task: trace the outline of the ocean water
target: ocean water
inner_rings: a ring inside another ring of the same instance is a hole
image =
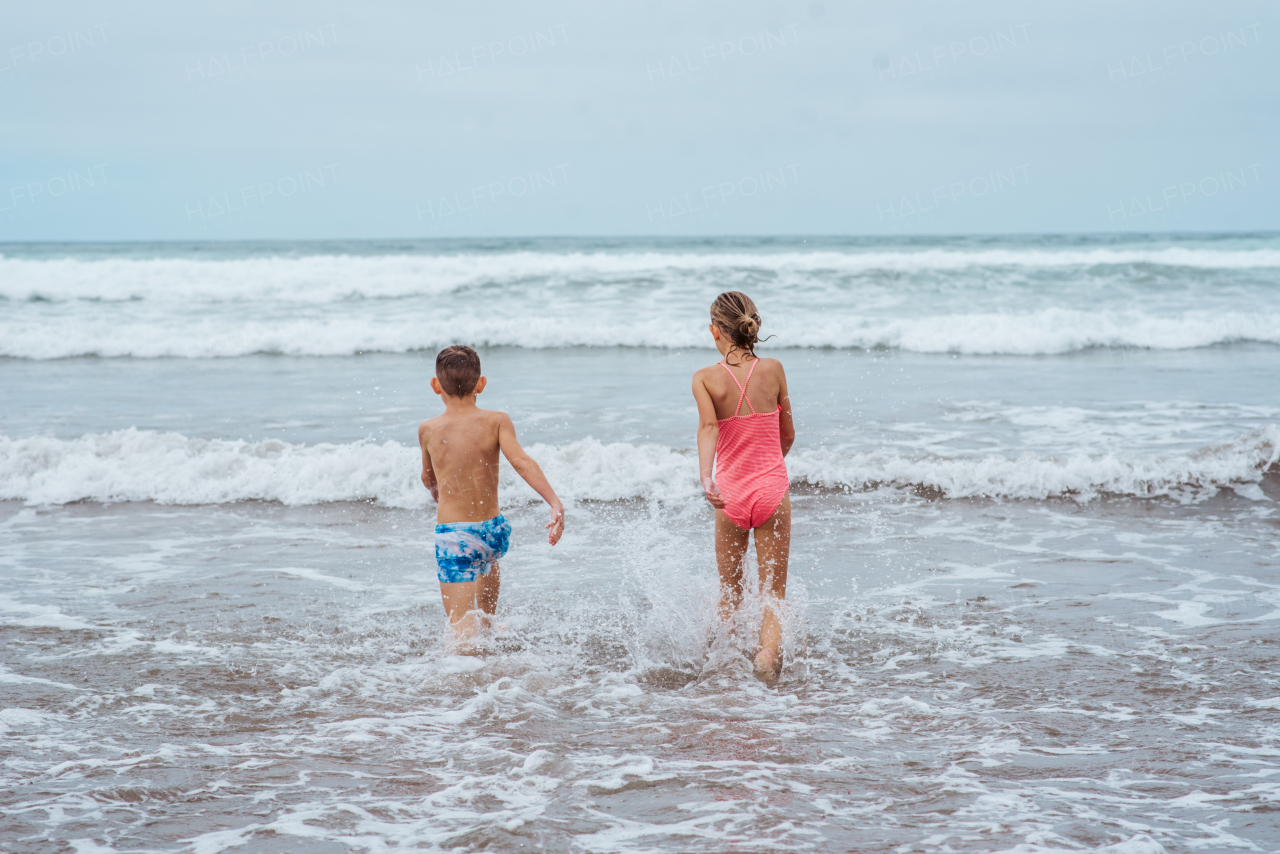
[[[1277,851],[1280,840],[1280,236],[1266,235],[866,239],[548,240],[252,244],[0,245],[0,851],[19,852],[310,852],[395,850],[645,852]],[[697,488],[690,373],[715,360],[706,328],[709,301],[728,287],[751,293],[789,378],[799,435],[790,457],[795,513],[784,676],[771,688],[750,678],[749,649],[710,635],[715,587],[710,513]],[[506,627],[478,657],[447,655],[432,550],[433,509],[417,478],[416,424],[441,408],[428,386],[435,349],[458,341],[478,347],[489,383],[481,404],[506,409],[568,506],[567,537],[553,550],[542,537],[545,508],[505,469],[502,508],[515,527],[498,613]]]

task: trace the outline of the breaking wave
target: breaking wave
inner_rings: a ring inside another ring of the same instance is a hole
[[[672,349],[708,346],[706,307],[723,289],[746,289],[760,304],[771,346],[896,349],[924,353],[1050,355],[1103,347],[1179,350],[1243,342],[1280,344],[1280,293],[1274,285],[1280,249],[1171,248],[956,248],[787,251],[466,252],[436,255],[306,255],[297,257],[0,259],[0,356],[37,360],[90,356],[124,358],[222,358],[256,354],[327,356],[433,350],[450,343],[542,349],[629,346]]]
[[[106,316],[61,319],[39,324],[0,320],[0,356],[40,360],[87,356],[153,358],[221,358],[255,354],[302,356],[343,356],[371,352],[398,353],[433,350],[461,341],[480,346],[540,349],[627,346],[661,349],[710,348],[703,320],[656,316],[622,317],[607,311],[582,311],[576,316],[531,315],[502,317],[500,311],[463,313],[442,311],[371,316],[354,313],[319,318],[247,319],[193,315],[153,323]],[[925,353],[1036,355],[1060,354],[1102,347],[1179,350],[1242,342],[1280,344],[1280,312],[1191,311],[1168,317],[1140,312],[1053,308],[1027,313],[973,313],[900,318],[841,317],[832,313],[784,317],[767,328],[777,338],[768,345],[848,349],[883,348]]]
[[[180,258],[42,259],[0,257],[0,296],[11,300],[184,301],[279,301],[309,303],[438,295],[467,287],[498,285],[532,279],[569,279],[594,282],[641,277],[684,276],[742,271],[774,276],[795,273],[838,273],[960,271],[976,268],[1064,269],[1144,265],[1173,268],[1242,270],[1280,268],[1280,249],[1156,248],[1024,249],[1017,248],[783,252],[568,252],[527,251],[433,255],[323,255],[212,260]]]
[[[300,445],[286,442],[201,439],[132,428],[66,440],[48,437],[0,438],[0,498],[38,504],[81,502],[151,501],[174,504],[213,504],[255,500],[297,505],[366,500],[397,508],[425,508],[430,501],[419,480],[419,449],[396,442]],[[1280,453],[1280,427],[1269,425],[1225,443],[1180,453],[1002,457],[994,455],[965,457],[909,456],[828,449],[798,450],[787,458],[793,484],[844,490],[893,488],[949,498],[1041,499],[1058,497],[1086,501],[1102,495],[1187,498],[1211,493],[1221,487],[1255,485],[1269,472],[1276,472]],[[561,446],[535,445],[530,448],[562,496],[571,501],[641,499],[675,504],[699,501],[694,452],[652,444],[605,443],[589,438]],[[504,465],[501,483],[506,504],[536,500],[536,496]]]

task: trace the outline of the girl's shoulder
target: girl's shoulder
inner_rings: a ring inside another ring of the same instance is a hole
[[[767,357],[759,357],[759,369],[769,372],[783,372],[783,367],[781,361],[775,358]]]
[[[782,363],[778,359],[767,357],[757,357],[757,364],[755,370],[761,374],[784,373]],[[712,376],[719,377],[723,370],[723,363],[718,362],[696,370],[693,376],[694,380],[705,379]]]
[[[717,364],[713,364],[699,369],[694,372],[693,377],[694,383],[704,382],[714,376],[715,376],[717,371],[723,369],[718,369]]]

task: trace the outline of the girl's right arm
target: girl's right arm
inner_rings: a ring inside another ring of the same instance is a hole
[[[695,373],[692,389],[698,409],[699,417],[699,425],[697,431],[697,442],[701,483],[704,489],[704,496],[715,509],[724,509],[725,503],[713,479],[715,451],[718,438],[718,422],[713,401],[700,376]]]

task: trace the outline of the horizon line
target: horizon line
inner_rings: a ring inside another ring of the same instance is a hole
[[[1280,229],[1248,230],[1114,231],[976,232],[893,234],[858,233],[732,234],[680,235],[658,234],[562,235],[443,236],[260,238],[206,238],[54,239],[0,240],[0,246],[38,246],[166,244],[291,244],[345,242],[373,243],[388,242],[409,242],[422,243],[507,241],[648,240],[691,241],[761,239],[786,241],[803,240],[902,240],[906,239],[1041,238],[1148,238],[1265,237],[1280,236]]]

